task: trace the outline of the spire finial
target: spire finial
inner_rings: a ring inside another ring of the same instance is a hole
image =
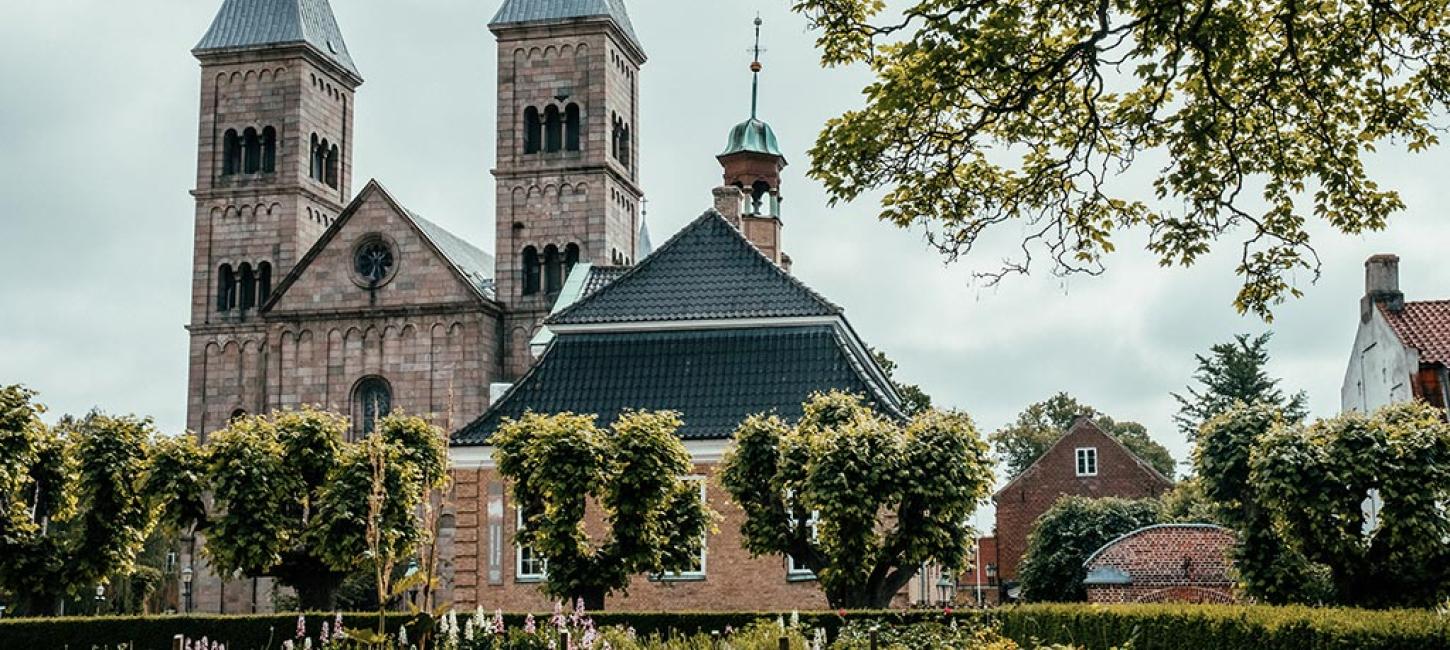
[[[753,74],[751,109],[751,119],[756,119],[757,115],[759,79],[759,74],[763,67],[760,61],[760,55],[762,51],[760,44],[760,33],[763,22],[758,13],[754,21],[755,31],[755,42],[753,50],[754,58],[750,66]]]

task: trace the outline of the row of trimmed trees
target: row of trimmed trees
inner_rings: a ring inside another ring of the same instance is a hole
[[[331,609],[344,577],[388,559],[414,556],[433,540],[425,494],[444,485],[447,459],[444,432],[415,417],[393,415],[380,420],[374,434],[356,442],[344,442],[351,423],[340,415],[307,409],[237,419],[202,446],[191,436],[165,437],[146,419],[92,413],[82,419],[63,418],[52,427],[40,419],[44,410],[27,388],[0,387],[0,587],[18,604],[10,613],[58,614],[64,602],[137,570],[136,558],[149,534],[200,534],[213,568],[221,574],[273,578],[296,590],[301,608]]]

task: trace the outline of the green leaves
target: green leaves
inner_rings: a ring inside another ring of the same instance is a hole
[[[924,562],[960,568],[970,547],[971,529],[966,523],[985,496],[992,479],[987,448],[966,415],[927,411],[905,425],[873,414],[856,396],[835,392],[815,395],[803,407],[803,417],[793,429],[776,416],[755,415],[742,422],[721,467],[721,483],[747,515],[740,528],[746,548],[754,555],[786,554],[815,573],[834,607],[883,607]]]
[[[1033,601],[1086,601],[1086,592],[1083,582],[1086,577],[1085,563],[1092,553],[1117,537],[1151,524],[1158,523],[1160,508],[1158,501],[1152,499],[1132,500],[1117,498],[1093,498],[1068,496],[1061,499],[1039,518],[1028,539],[1028,545],[1018,572],[1024,598]]]
[[[1098,426],[1159,472],[1170,479],[1174,476],[1176,462],[1166,448],[1151,438],[1142,424],[1127,421],[1119,422],[1065,393],[1059,393],[1045,400],[1030,405],[1020,413],[1014,422],[994,432],[989,436],[998,457],[1006,466],[1006,476],[1009,481],[1028,468],[1065,434],[1078,417],[1091,417]]]
[[[1365,169],[1364,157],[1388,140],[1416,153],[1436,143],[1432,114],[1445,110],[1450,93],[1450,39],[1447,0],[1393,6],[1361,0],[1336,3],[1213,3],[1200,1],[983,3],[966,0],[914,0],[891,22],[883,22],[881,0],[793,0],[792,7],[813,21],[824,65],[865,64],[876,77],[863,91],[867,105],[828,121],[812,150],[811,175],[824,183],[833,203],[884,190],[879,218],[903,226],[926,225],[932,245],[951,260],[972,252],[980,236],[1015,221],[1023,234],[1023,255],[981,275],[994,282],[1009,273],[1029,271],[1035,255],[1047,257],[1055,272],[1101,273],[1119,232],[1142,225],[1150,233],[1146,247],[1165,265],[1191,265],[1225,238],[1241,246],[1237,308],[1269,320],[1274,306],[1299,293],[1296,273],[1317,277],[1319,263],[1308,235],[1313,217],[1348,235],[1379,229],[1404,205],[1395,190],[1381,188]],[[1124,195],[1116,176],[1150,158],[1154,166],[1156,202]]]
[[[569,413],[547,415],[530,412],[517,420],[505,420],[493,439],[499,472],[510,480],[513,499],[522,512],[524,526],[515,540],[549,559],[546,590],[551,596],[569,599],[583,598],[590,608],[601,607],[606,593],[626,588],[634,574],[686,570],[698,557],[699,546],[714,516],[701,500],[697,485],[680,478],[692,471],[691,458],[676,433],[682,424],[675,412],[628,411],[620,415],[608,432],[597,428],[594,417]],[[608,533],[592,540],[583,526],[591,501],[599,504]]]

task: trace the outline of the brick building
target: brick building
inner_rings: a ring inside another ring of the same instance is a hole
[[[1399,257],[1385,254],[1372,256],[1365,262],[1366,280],[1365,296],[1361,298],[1357,331],[1341,392],[1341,410],[1369,412],[1387,404],[1418,399],[1443,409],[1450,403],[1450,300],[1406,301],[1399,282]]]
[[[1063,496],[1142,498],[1156,497],[1171,489],[1173,483],[1101,429],[1089,418],[1079,418],[1060,439],[1030,466],[1000,489],[992,498],[996,507],[995,560],[997,577],[1010,595],[1017,576],[1017,568],[1026,549],[1028,537],[1038,518]]]
[[[327,0],[225,0],[193,54],[201,64],[187,424],[201,439],[241,415],[312,405],[353,415],[360,436],[377,413],[399,408],[454,431],[463,446],[486,443],[488,424],[524,401],[531,384],[586,399],[590,390],[619,380],[617,367],[581,367],[602,345],[646,365],[656,382],[628,395],[632,407],[686,407],[687,437],[704,477],[710,474],[730,427],[747,413],[775,409],[787,414],[816,389],[844,388],[867,395],[891,413],[899,398],[838,310],[788,275],[789,259],[781,249],[780,172],[787,165],[772,129],[755,114],[734,128],[720,157],[724,185],[700,198],[717,209],[674,237],[646,266],[635,263],[650,253],[639,182],[640,72],[647,58],[621,0],[504,0],[489,27],[497,41],[496,251],[491,255],[410,210],[375,180],[353,195],[355,95],[363,82]],[[516,608],[540,602],[520,562],[531,562],[510,548],[511,522],[493,517],[497,484],[477,446],[461,448],[456,531],[444,529],[443,597],[467,606],[480,597],[508,596]],[[639,608],[750,608],[770,602],[803,608],[824,602],[806,574],[790,570],[784,558],[750,559],[739,552],[738,527],[728,519],[711,543],[708,570],[684,580],[642,582],[628,606]],[[273,588],[266,579],[223,579],[208,570],[198,538],[183,540],[181,563],[194,576],[182,596],[186,611],[236,613],[270,611]],[[699,295],[667,295],[672,307],[686,307],[697,296],[724,310],[650,315],[625,309],[601,320],[587,316],[625,295],[691,286]],[[622,337],[608,331],[632,319],[688,324]],[[728,517],[736,516],[713,484],[701,483],[708,497]],[[493,410],[494,390],[519,383]],[[450,595],[456,550],[459,591]],[[593,385],[576,382],[586,372],[595,372]]]
[[[1084,564],[1088,574],[1084,581],[1089,603],[1144,603],[1157,602],[1236,603],[1229,553],[1237,540],[1232,530],[1209,524],[1162,524],[1144,527],[1115,539],[1093,553]]]

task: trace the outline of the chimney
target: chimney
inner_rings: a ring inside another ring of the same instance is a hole
[[[712,192],[714,197],[714,208],[727,219],[730,223],[738,228],[741,226],[741,216],[743,212],[744,196],[743,190],[739,187],[727,185],[715,188]]]
[[[1367,322],[1374,304],[1380,304],[1393,313],[1404,310],[1404,296],[1399,287],[1399,257],[1392,254],[1379,254],[1371,257],[1365,262],[1365,295],[1362,301],[1362,319]]]

